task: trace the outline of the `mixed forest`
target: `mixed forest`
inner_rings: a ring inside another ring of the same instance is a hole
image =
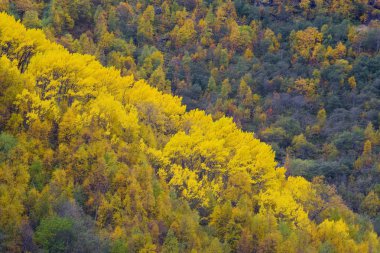
[[[324,252],[380,252],[380,89],[380,0],[203,0],[131,0],[0,0],[0,133],[0,252],[208,252],[212,253],[243,252]]]

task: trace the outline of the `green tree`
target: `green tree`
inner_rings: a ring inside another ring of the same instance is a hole
[[[56,216],[48,218],[42,220],[40,225],[36,229],[35,239],[38,245],[48,252],[70,252],[70,246],[73,242],[75,240],[74,236],[73,225],[73,221],[68,218],[63,218]]]
[[[165,253],[178,253],[179,251],[179,244],[177,239],[175,235],[174,234],[173,230],[170,229],[167,234],[162,248],[162,252]]]

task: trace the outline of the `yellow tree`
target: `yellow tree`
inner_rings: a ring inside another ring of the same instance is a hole
[[[349,251],[354,252],[359,252],[354,240],[350,238],[349,229],[346,223],[342,220],[334,221],[326,220],[318,225],[318,236],[321,242],[328,243],[331,245],[336,252],[345,252]]]
[[[278,51],[280,47],[280,44],[277,37],[273,31],[271,29],[267,28],[264,32],[264,39],[268,41],[269,43],[269,51],[273,53]]]
[[[193,41],[194,37],[195,39],[196,33],[194,23],[192,19],[189,18],[185,20],[183,25],[181,26],[176,25],[170,34],[175,45],[178,48],[182,47]]]
[[[223,80],[221,88],[221,96],[222,98],[227,99],[232,90],[231,84],[230,83],[228,79],[224,79],[226,80]]]
[[[314,79],[298,78],[299,79],[295,80],[294,85],[290,90],[293,90],[301,94],[306,96],[309,99],[315,99],[316,97],[317,83],[318,85],[319,81],[318,79]]]
[[[24,207],[23,203],[25,199],[29,178],[27,163],[28,156],[25,149],[17,146],[17,140],[12,136],[4,133],[0,135],[0,195],[0,229],[5,237],[4,236],[5,251],[10,252],[19,252],[20,250],[19,245],[20,227],[24,218]]]
[[[153,24],[155,17],[154,7],[151,5],[149,5],[142,14],[139,18],[138,23],[137,35],[142,41],[146,40],[147,41],[153,41],[154,31]]]
[[[28,80],[24,75],[20,73],[16,65],[9,60],[4,54],[0,59],[0,115],[1,115],[0,119],[1,123],[0,124],[4,124],[11,116],[14,111],[14,102],[18,94],[25,88],[30,89],[31,80]]]
[[[363,211],[371,217],[376,217],[380,212],[380,200],[378,196],[375,192],[372,191],[368,193],[368,194],[364,199],[361,204],[361,208],[362,210]]]
[[[292,48],[296,54],[308,60],[311,60],[313,55],[315,55],[315,52],[321,44],[323,37],[323,33],[319,32],[317,28],[313,27],[308,27],[307,29],[298,31],[296,32],[293,31],[290,36],[290,37]]]
[[[364,144],[363,152],[361,156],[355,161],[354,166],[357,169],[368,168],[373,165],[374,159],[373,160],[372,148],[372,144],[370,140],[366,140]]]

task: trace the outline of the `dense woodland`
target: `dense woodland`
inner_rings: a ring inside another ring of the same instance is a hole
[[[379,0],[223,1],[194,1],[44,0],[2,0],[0,9],[10,14],[0,15],[0,251],[11,252],[329,252],[380,252],[380,135],[380,4]]]

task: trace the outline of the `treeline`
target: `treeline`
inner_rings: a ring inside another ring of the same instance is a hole
[[[6,252],[238,252],[379,252],[380,243],[369,219],[358,216],[347,208],[333,187],[326,185],[319,176],[311,183],[300,177],[286,177],[284,168],[276,167],[274,153],[269,146],[254,138],[252,133],[241,131],[230,118],[222,117],[216,121],[201,110],[186,111],[179,98],[159,91],[142,80],[137,81],[131,76],[121,77],[115,68],[105,68],[91,56],[70,53],[61,46],[48,41],[41,30],[27,30],[7,14],[0,14],[0,106],[1,116],[0,127],[0,250]]]

